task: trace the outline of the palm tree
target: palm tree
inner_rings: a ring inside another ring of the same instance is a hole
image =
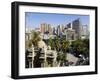
[[[59,51],[61,44],[60,46],[60,41],[58,35],[55,39],[55,46],[57,51]]]
[[[54,42],[52,38],[49,38],[49,46],[50,44],[52,51],[54,48]]]
[[[62,46],[61,46],[64,54],[65,52],[66,54],[67,49],[68,51],[69,45],[69,41],[63,40],[62,41]]]
[[[58,66],[62,66],[66,59],[66,54],[65,54],[62,52],[58,52],[57,60],[58,62]]]

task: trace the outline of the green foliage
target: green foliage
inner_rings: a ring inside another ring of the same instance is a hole
[[[49,38],[49,45],[50,45],[52,50],[54,50],[54,47],[58,52],[61,51],[65,53],[68,49],[70,45],[69,41],[66,41],[66,39],[60,39],[57,35],[55,39]]]
[[[66,54],[62,52],[58,52],[57,59],[58,62],[62,62],[63,63],[66,59],[67,54],[66,56]]]
[[[28,47],[31,48],[32,46],[32,41],[30,39],[28,42]]]
[[[71,45],[74,51],[78,54],[82,54],[86,57],[89,56],[89,39],[83,39],[85,40],[78,39],[80,40],[73,41]]]
[[[50,45],[52,50],[54,50],[54,41],[51,37],[49,40],[49,45]]]
[[[31,31],[31,39],[27,41],[26,42],[26,47],[31,48],[33,46],[31,45],[37,46],[38,45],[38,41],[42,40],[41,39],[39,36],[39,33],[34,31]]]
[[[42,40],[41,39],[39,36],[39,33],[34,31],[32,31],[32,37],[31,41],[34,46],[37,46],[38,45],[38,41]]]
[[[70,45],[69,41],[63,40],[62,41],[62,45],[61,45],[63,52],[66,52]]]
[[[55,46],[57,51],[59,51],[60,47],[60,40],[58,36],[55,38]]]

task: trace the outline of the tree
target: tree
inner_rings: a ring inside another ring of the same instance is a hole
[[[54,40],[51,38],[49,38],[49,46],[50,44],[52,51],[54,48]]]
[[[32,37],[31,41],[34,46],[37,46],[39,41],[41,40],[41,39],[38,32],[32,31]]]
[[[62,52],[58,52],[57,58],[58,64],[58,66],[62,66],[63,64],[66,60],[66,54]]]
[[[61,46],[60,43],[60,41],[58,35],[55,39],[55,47],[57,51],[59,51]]]
[[[83,40],[84,44],[84,50],[82,51],[84,56],[87,57],[89,57],[89,39],[85,39]]]
[[[83,40],[79,39],[77,40],[72,42],[71,46],[74,51],[76,54],[76,56],[80,56],[78,55],[81,54],[85,56],[85,57],[89,57],[89,39],[85,39]]]
[[[61,44],[62,50],[65,54],[66,53],[70,45],[69,46],[69,41],[63,40],[62,41],[62,46]]]

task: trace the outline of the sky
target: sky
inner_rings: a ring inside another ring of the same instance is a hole
[[[70,14],[62,14],[48,13],[43,13],[29,12],[25,12],[25,23],[26,21],[25,25],[26,23],[26,28],[39,28],[41,23],[44,23],[51,24],[51,26],[55,27],[60,24],[66,25],[66,24],[70,23],[75,20],[79,18],[81,19],[82,25],[88,25],[89,27],[89,15],[80,15],[76,14],[78,15]]]

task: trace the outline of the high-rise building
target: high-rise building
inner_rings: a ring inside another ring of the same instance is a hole
[[[50,34],[54,33],[53,32],[51,25],[52,24],[48,24],[48,30],[47,30],[49,33]]]
[[[82,25],[82,29],[81,38],[84,39],[88,39],[89,37],[89,33],[88,26],[86,25]]]
[[[55,27],[53,27],[52,30],[53,35],[56,35],[57,33]]]
[[[41,33],[49,32],[49,34],[52,34],[52,31],[51,24],[42,23],[40,27],[41,29]]]
[[[63,24],[61,26],[61,32],[64,32],[64,28],[65,28]]]
[[[72,23],[68,23],[67,26],[67,28],[72,28]]]
[[[72,29],[74,29],[76,34],[77,34],[77,38],[80,39],[81,37],[81,35],[82,31],[81,33],[82,27],[82,26],[80,18],[77,19],[72,22]]]
[[[71,41],[76,40],[76,34],[74,29],[69,28],[65,30],[66,38],[66,40]]]
[[[42,23],[40,27],[41,31],[41,33],[44,33],[46,30],[47,24],[46,23]]]
[[[61,32],[60,25],[58,25],[57,28],[57,35],[59,36]]]
[[[59,37],[62,33],[63,31],[64,33],[64,25],[58,25],[57,28],[57,34]]]

